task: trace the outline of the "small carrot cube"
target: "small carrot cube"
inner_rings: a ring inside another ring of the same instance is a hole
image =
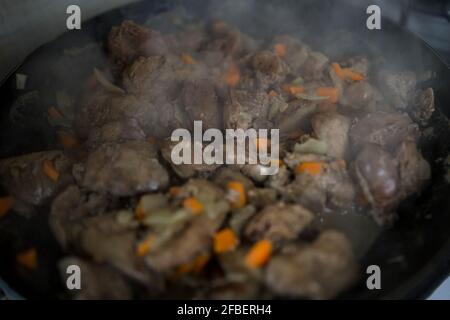
[[[304,92],[304,88],[303,86],[295,85],[284,85],[282,90],[289,94],[294,95],[294,96],[300,93]]]
[[[284,57],[286,55],[287,49],[286,45],[284,44],[278,43],[274,45],[274,51],[276,55],[280,57]]]
[[[61,145],[66,148],[69,149],[73,149],[79,146],[80,143],[79,142],[78,138],[74,135],[73,134],[61,131],[59,132],[58,133],[58,137]]]
[[[239,83],[240,79],[240,71],[238,67],[235,63],[230,63],[223,76],[223,81],[231,87],[234,87]]]
[[[142,202],[143,201],[139,201],[139,202],[135,209],[135,216],[138,221],[141,221],[145,219],[146,215]]]
[[[247,266],[254,268],[260,267],[265,264],[269,260],[272,253],[272,244],[270,241],[266,240],[260,240],[253,246],[247,254],[245,258],[245,262]]]
[[[321,173],[323,164],[320,162],[305,162],[298,164],[294,171],[297,173],[307,173],[311,175],[317,175]]]
[[[173,198],[178,196],[181,190],[181,188],[177,186],[174,186],[169,189],[169,195]]]
[[[194,197],[188,197],[190,198],[186,198],[183,202],[183,206],[194,214],[199,214],[203,213],[204,209],[203,205]]]
[[[268,94],[268,96],[273,97],[279,96],[278,95],[278,93],[274,90],[270,90]]]
[[[238,240],[234,232],[229,228],[221,230],[217,233],[216,234],[214,238],[214,252],[218,254],[234,250],[237,246],[238,244]]]
[[[154,242],[155,238],[153,235],[148,235],[144,240],[139,243],[138,244],[136,248],[136,255],[140,257],[142,257],[148,254],[149,253]]]
[[[52,180],[55,182],[57,182],[59,178],[59,173],[55,167],[52,161],[48,160],[44,160],[43,163],[43,170],[46,175]]]
[[[230,181],[227,185],[228,190],[230,191],[230,195],[231,203],[232,208],[241,208],[245,206],[247,201],[247,199],[244,185],[240,182],[236,181]]]
[[[37,251],[35,248],[31,248],[18,254],[16,258],[18,264],[31,271],[36,269],[38,265]]]
[[[338,101],[338,91],[336,88],[332,87],[321,87],[317,89],[315,93],[318,96],[328,97],[328,100],[333,103],[337,103]]]

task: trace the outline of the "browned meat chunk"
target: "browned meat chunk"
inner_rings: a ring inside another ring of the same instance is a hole
[[[317,80],[321,79],[324,75],[325,70],[328,65],[329,61],[328,57],[321,53],[316,51],[311,51],[307,59],[300,69],[300,73],[304,76],[305,79],[310,80]]]
[[[98,128],[94,128],[90,133],[88,139],[86,143],[90,148],[96,148],[105,143],[119,142],[117,143],[133,140],[144,140],[146,136],[135,119],[125,119],[121,121],[114,121],[106,124]]]
[[[121,69],[132,62],[140,56],[146,56],[159,54],[163,54],[167,52],[167,47],[161,35],[157,32],[151,30],[126,19],[120,26],[112,28],[108,38],[108,47],[111,57],[116,69],[120,72]]]
[[[268,239],[278,245],[284,242],[296,239],[303,230],[310,224],[314,217],[312,213],[308,210],[299,205],[288,205],[281,203],[270,205],[254,216],[247,225],[243,234],[249,239],[255,241],[263,239]]]
[[[431,176],[431,171],[430,166],[427,161],[423,158],[414,141],[406,140],[399,147],[396,158],[398,162],[399,169],[400,187],[405,195],[409,195],[414,193],[420,191]]]
[[[355,190],[353,184],[347,171],[345,165],[342,161],[331,161],[325,157],[309,154],[301,155],[297,154],[293,154],[284,160],[294,168],[300,163],[309,162],[318,162],[320,165],[320,172],[316,174],[311,174],[307,172],[298,172],[294,181],[280,190],[283,197],[290,201],[294,201],[314,211],[321,212],[328,208],[344,210],[352,207],[355,194]]]
[[[244,90],[237,90],[231,89],[226,99],[224,107],[224,127],[227,128],[243,128],[241,129],[255,128],[254,123],[257,119],[266,119],[268,115],[269,101],[267,93],[263,91],[258,91],[252,92]],[[265,129],[269,129],[266,126]]]
[[[394,72],[388,71],[384,71],[379,74],[379,79],[382,89],[391,100],[395,108],[401,110],[406,110],[408,106],[412,101],[417,81],[417,77],[413,72],[409,71]]]
[[[278,36],[273,39],[273,45],[281,44],[286,46],[286,52],[283,58],[287,63],[290,67],[291,71],[297,73],[307,60],[310,52],[310,48],[299,40],[290,36]]]
[[[432,88],[425,89],[427,90],[420,91],[416,94],[413,106],[413,109],[410,114],[413,120],[422,126],[426,126],[433,113],[435,109],[434,98],[434,93]]]
[[[278,255],[272,258],[268,265],[265,278],[266,284],[277,294],[284,297],[288,297],[318,299],[323,299],[332,298],[352,284],[356,279],[357,269],[357,264],[353,256],[351,245],[345,236],[338,232],[330,230],[331,231],[324,231],[313,244],[304,248],[300,247],[295,253],[290,253]]]
[[[133,95],[111,94],[107,95],[102,92],[100,92],[83,101],[80,109],[75,118],[75,127],[78,133],[82,137],[87,137],[93,128],[97,128],[114,121],[124,121],[124,119],[135,119],[146,135],[164,138],[170,135],[174,128],[184,127],[174,116],[176,109],[175,105],[168,103],[153,104],[142,98]]]
[[[178,164],[173,163],[171,155],[173,149],[178,143],[178,142],[165,141],[161,148],[161,154],[164,159],[168,162],[176,174],[181,178],[185,179],[193,177],[198,175],[201,176],[207,176],[221,166],[220,164],[208,164],[204,163],[200,164],[193,164],[194,160],[194,149],[191,144],[191,141],[187,142],[185,141],[180,143],[186,143],[190,147],[191,153],[191,164],[184,163]]]
[[[72,181],[71,171],[72,161],[60,151],[44,151],[17,157],[6,159],[0,161],[0,176],[1,184],[10,194],[27,203],[34,205],[40,205],[44,204],[50,199],[63,187]]]
[[[350,119],[337,113],[318,113],[312,117],[311,123],[316,136],[327,144],[327,155],[340,159],[345,159],[348,151],[348,134],[351,123]]]
[[[356,178],[364,197],[375,210],[372,214],[377,221],[381,223],[390,221],[392,217],[391,212],[388,210],[399,201],[400,193],[400,185],[397,166],[397,161],[379,146],[373,144],[369,144],[364,147],[357,157],[354,163],[354,169]]]
[[[84,172],[82,180],[82,185],[91,191],[106,192],[118,196],[129,196],[138,193],[160,190],[164,188],[168,185],[169,179],[168,174],[165,169],[161,166],[156,158],[156,151],[152,145],[147,142],[132,141],[120,144],[115,143],[109,144],[105,144],[90,153],[85,164]]]
[[[214,128],[221,128],[221,122],[222,120],[220,115],[222,110],[219,104],[218,98],[214,84],[210,79],[203,79],[196,81],[189,81],[184,84],[181,93],[181,102],[186,112],[189,116],[192,124],[194,120],[199,120],[203,122],[203,129]]]
[[[255,54],[251,59],[251,64],[253,68],[256,72],[259,72],[263,75],[268,78],[265,82],[272,83],[277,83],[282,82],[289,71],[289,68],[284,61],[272,52],[268,51],[262,51]]]
[[[166,237],[168,232],[171,236],[163,243],[158,244],[158,246],[147,255],[146,260],[147,265],[152,269],[162,272],[167,272],[172,270],[179,265],[192,262],[198,256],[208,252],[214,235],[217,230],[222,224],[230,207],[222,191],[213,184],[205,180],[191,180],[185,184],[177,194],[177,198],[182,199],[189,197],[193,197],[199,201],[203,208],[201,213],[194,216],[191,212],[187,212],[191,218],[184,225],[176,224],[170,224],[165,227],[157,230],[157,238]],[[177,229],[173,230],[174,226],[182,229]],[[189,209],[181,209],[185,211]]]
[[[342,105],[348,108],[356,110],[364,110],[375,111],[377,102],[381,101],[381,96],[379,92],[369,83],[365,81],[361,81],[350,84],[345,87],[342,99],[341,100]]]
[[[412,122],[410,118],[406,114],[388,113],[375,113],[373,114],[369,114],[358,121],[350,130],[350,137],[353,150],[357,151],[364,146],[371,143],[377,144],[388,149],[394,149],[404,140],[409,137],[415,140],[419,134],[418,126]]]
[[[75,185],[70,185],[58,195],[52,203],[51,212],[49,218],[49,222],[53,232],[60,245],[64,248],[74,244],[74,240],[81,230],[81,221],[86,218],[104,213],[107,209],[111,201],[111,199],[105,195],[83,192]]]
[[[130,67],[125,70],[123,77],[123,84],[126,91],[133,94],[145,96],[150,102],[163,101],[172,101],[176,96],[180,80],[182,79],[181,74],[177,74],[177,70],[182,70],[183,66],[181,60],[176,57],[170,56],[152,56],[147,58],[141,57],[134,61],[134,62]]]

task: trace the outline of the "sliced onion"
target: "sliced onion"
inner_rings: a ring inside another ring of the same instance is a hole
[[[310,95],[302,93],[300,93],[295,96],[298,98],[300,98],[305,100],[314,101],[320,101],[328,99],[328,97],[326,96],[318,96]]]
[[[107,78],[104,73],[96,68],[94,68],[94,72],[96,79],[103,87],[105,89],[110,92],[118,93],[121,94],[125,94],[125,91],[121,88],[111,83]]]

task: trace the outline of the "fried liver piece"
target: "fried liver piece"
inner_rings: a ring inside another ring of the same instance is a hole
[[[146,141],[131,141],[120,144],[114,143],[104,144],[89,154],[84,166],[84,170],[81,183],[88,190],[107,193],[117,196],[130,196],[139,193],[154,191],[164,189],[169,184],[169,177],[167,172],[157,160],[155,147]]]
[[[72,181],[71,171],[72,161],[61,151],[44,151],[26,155],[0,160],[0,183],[10,194],[23,201],[29,204],[36,205],[43,205],[55,195],[59,190]],[[54,175],[50,176],[44,168],[48,166]]]
[[[262,239],[268,239],[278,245],[290,240],[296,239],[299,235],[312,221],[314,216],[309,210],[299,205],[287,205],[283,203],[268,205],[268,206],[254,216],[248,223],[244,231],[244,236],[249,239],[255,242]]]
[[[330,230],[321,233],[318,238],[312,244],[305,247],[299,247],[296,251],[278,255],[272,258],[267,267],[265,278],[266,285],[278,295],[284,297],[318,299],[328,299],[334,297],[343,290],[349,287],[355,280],[358,268],[355,260],[353,256],[351,246],[347,238],[342,234],[336,231]]]

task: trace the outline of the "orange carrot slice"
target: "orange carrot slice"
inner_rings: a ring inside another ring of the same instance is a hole
[[[35,248],[31,248],[18,254],[16,258],[18,264],[27,269],[31,271],[36,269],[38,265],[37,251]]]
[[[284,44],[278,43],[274,45],[274,51],[276,55],[280,57],[284,57],[286,55],[287,49],[286,45]]]
[[[48,160],[44,160],[43,163],[43,170],[46,175],[52,180],[55,182],[57,182],[59,178],[59,173],[55,167],[52,161]]]
[[[270,241],[266,240],[260,240],[253,246],[247,254],[245,258],[245,262],[247,266],[254,268],[257,268],[263,266],[269,260],[272,253],[272,245]]]
[[[332,87],[321,87],[317,89],[315,93],[318,96],[328,97],[328,100],[333,103],[337,103],[338,101],[338,91],[336,88]]]
[[[239,83],[240,79],[240,71],[238,67],[235,63],[230,63],[223,76],[223,81],[229,85],[230,87],[234,87]]]
[[[236,181],[230,181],[227,185],[227,187],[231,194],[231,206],[236,209],[241,208],[245,206],[247,201],[245,189],[243,183]]]
[[[183,206],[194,214],[199,214],[203,213],[204,209],[203,205],[194,197],[188,197],[190,198],[186,198],[183,202]]]
[[[218,254],[230,251],[232,251],[236,248],[238,244],[238,240],[234,232],[230,228],[226,228],[216,233],[213,246],[214,248],[214,252]]]
[[[297,173],[307,173],[311,175],[317,175],[321,173],[323,164],[320,162],[305,162],[298,164],[294,171]]]

